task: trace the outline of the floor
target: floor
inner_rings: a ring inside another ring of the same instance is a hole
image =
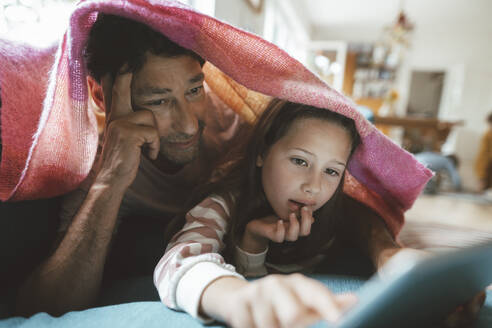
[[[490,242],[492,235],[492,192],[488,191],[487,195],[448,193],[443,193],[435,195],[421,195],[410,210],[406,212],[405,218],[407,223],[400,235],[400,241],[410,247],[431,250],[445,249],[468,246],[483,242]],[[492,284],[487,289],[492,290]]]
[[[443,193],[435,195],[421,195],[410,210],[406,212],[406,218],[407,222],[424,222],[446,224],[460,227],[464,227],[483,231],[492,232],[492,198],[483,195],[471,194],[447,193]]]

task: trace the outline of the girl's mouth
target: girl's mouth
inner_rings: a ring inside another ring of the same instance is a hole
[[[304,203],[289,199],[288,202],[288,207],[290,211],[295,213],[297,218],[300,219],[301,217],[301,208],[307,205]]]

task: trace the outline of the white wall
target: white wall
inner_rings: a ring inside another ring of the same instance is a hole
[[[280,47],[302,62],[305,62],[306,51],[310,41],[310,26],[306,17],[300,14],[298,6],[299,2],[287,0],[264,0],[263,6],[260,13],[255,12],[247,5],[246,0],[216,0],[215,17],[248,31],[261,36],[270,41],[275,43]]]
[[[463,120],[465,125],[454,130],[445,150],[455,152],[461,160],[460,172],[463,178],[464,188],[473,190],[478,188],[478,182],[473,171],[473,165],[478,149],[478,145],[481,134],[486,130],[485,118],[488,112],[492,110],[492,66],[489,61],[492,57],[492,45],[490,38],[480,25],[470,21],[467,25],[421,26],[416,30],[412,44],[412,49],[409,53],[399,84],[403,94],[401,106],[402,113],[406,106],[409,78],[411,69],[421,69],[438,70],[443,69],[447,72],[441,104],[439,118],[447,120]]]
[[[256,34],[262,35],[264,29],[265,11],[263,5],[263,10],[259,13],[254,12],[248,5],[245,0],[216,0],[215,17],[226,22],[230,23],[230,24]]]
[[[478,144],[480,136],[486,129],[485,117],[492,109],[492,43],[490,37],[492,33],[492,20],[483,16],[463,14],[459,21],[447,20],[440,21],[440,14],[436,10],[433,19],[419,22],[419,17],[408,14],[416,26],[412,40],[411,48],[407,53],[398,78],[398,88],[401,94],[398,113],[404,114],[407,105],[411,74],[411,70],[446,70],[446,75],[440,109],[439,118],[446,120],[464,120],[465,125],[455,130],[446,147],[448,151],[454,151],[459,157],[462,164],[460,169],[466,189],[476,189],[478,185],[473,172],[473,162],[478,150]],[[375,42],[381,32],[379,26],[372,26],[357,24],[346,26],[317,27],[313,29],[313,39],[344,40],[362,42]],[[473,8],[474,11],[489,10],[492,6],[487,2],[485,8]]]

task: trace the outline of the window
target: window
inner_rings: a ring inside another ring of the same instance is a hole
[[[32,44],[38,46],[49,46],[58,40],[67,28],[69,18],[75,4],[76,0],[2,0],[0,6],[0,36],[4,38]]]
[[[210,16],[215,16],[215,0],[180,0],[180,2],[187,4],[200,12]]]

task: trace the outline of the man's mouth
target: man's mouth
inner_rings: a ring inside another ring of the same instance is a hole
[[[199,140],[201,135],[201,131],[198,131],[194,136],[184,141],[173,142],[169,142],[170,145],[174,148],[182,149],[186,149],[191,147],[195,145],[198,141]]]

